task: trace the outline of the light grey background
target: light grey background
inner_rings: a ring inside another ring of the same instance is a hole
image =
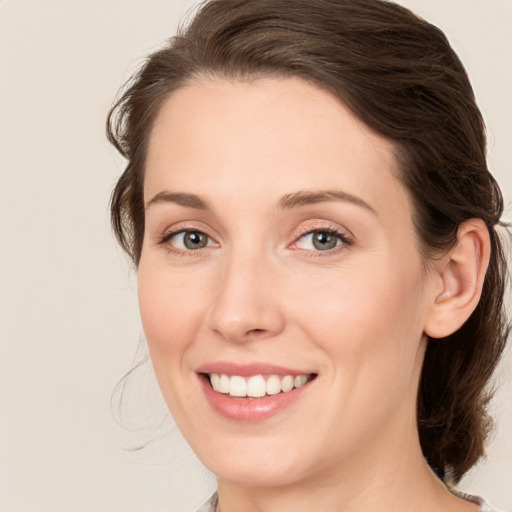
[[[146,55],[174,32],[178,21],[192,4],[192,0],[75,0],[0,0],[0,465],[0,509],[5,512],[156,511],[188,511],[202,503],[215,485],[211,477],[202,469],[169,422],[151,432],[146,426],[157,423],[165,410],[147,365],[132,382],[130,415],[137,429],[133,434],[117,425],[110,416],[110,393],[123,373],[130,368],[141,334],[136,299],[135,275],[111,239],[107,205],[112,186],[123,164],[104,138],[104,117],[119,88]],[[512,221],[512,132],[512,69],[512,0],[404,0],[400,1],[444,29],[466,65],[488,125],[490,162],[507,198],[507,218]],[[489,451],[489,458],[471,473],[461,486],[483,495],[496,506],[512,512],[512,361],[510,350],[497,375],[501,387],[494,404],[499,425]],[[130,452],[123,449],[156,438],[145,450]]]

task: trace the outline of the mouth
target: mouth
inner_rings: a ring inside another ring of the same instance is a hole
[[[223,361],[219,361],[206,364],[196,369],[196,373],[199,379],[206,400],[214,411],[223,417],[240,424],[255,423],[269,419],[274,416],[282,417],[293,412],[299,404],[304,402],[306,396],[311,396],[311,391],[319,374],[306,371],[278,366],[269,363],[257,362],[246,364],[240,364]]]
[[[316,374],[282,375],[273,374],[267,375],[258,374],[250,376],[230,375],[222,373],[205,373],[203,375],[213,390],[217,392],[232,398],[260,399],[269,396],[288,393],[295,389],[305,386],[309,382],[316,378]]]

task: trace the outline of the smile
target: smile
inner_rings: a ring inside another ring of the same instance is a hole
[[[227,395],[234,398],[259,398],[276,395],[280,393],[286,393],[303,386],[315,376],[313,374],[307,375],[283,375],[285,376],[274,375],[262,376],[264,375],[243,376],[212,373],[207,374],[210,384],[214,391]]]
[[[315,386],[319,374],[264,363],[240,364],[225,362],[217,362],[203,365],[195,370],[207,402],[214,411],[221,416],[231,421],[246,423],[253,423],[266,420],[277,415],[287,414],[287,410],[292,412],[298,403],[299,405]]]

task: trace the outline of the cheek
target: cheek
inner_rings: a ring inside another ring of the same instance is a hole
[[[309,310],[310,330],[313,320],[315,327],[314,338],[331,360],[333,380],[331,387],[334,396],[331,402],[340,404],[336,410],[337,424],[351,425],[352,421],[347,422],[348,416],[357,425],[367,425],[367,429],[375,428],[394,417],[403,405],[413,403],[422,363],[422,324],[421,301],[415,287],[421,284],[414,272],[409,275],[397,273],[393,266],[388,265],[377,272],[361,272],[345,278],[342,286],[328,288],[327,300],[321,306],[313,300],[309,301]]]
[[[138,275],[138,292],[140,313],[147,343],[156,377],[165,400],[177,424],[184,422],[183,413],[188,405],[198,398],[191,395],[191,387],[187,385],[190,371],[186,360],[189,348],[196,334],[199,323],[198,314],[194,306],[194,296],[197,301],[197,287],[187,286],[185,281],[162,267],[141,259]]]
[[[196,312],[194,306],[194,299],[197,300],[197,294],[193,293],[194,287],[189,286],[186,281],[154,265],[141,259],[138,275],[138,291],[139,305],[143,327],[156,371],[158,372],[161,359],[178,358],[197,324],[195,320]]]
[[[367,382],[386,377],[388,382],[393,381],[390,375],[400,367],[412,371],[423,330],[423,318],[421,291],[423,286],[421,265],[405,267],[391,259],[380,264],[355,266],[339,272],[338,276],[323,280],[313,280],[305,285],[310,293],[301,295],[296,309],[302,311],[303,326],[331,357],[345,375],[350,373],[355,380],[363,375]]]

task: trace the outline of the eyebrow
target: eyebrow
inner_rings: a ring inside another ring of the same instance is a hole
[[[301,191],[283,196],[278,203],[278,207],[281,209],[289,209],[298,208],[303,206],[312,205],[324,202],[328,202],[341,201],[350,203],[363,208],[377,215],[375,209],[362,199],[356,196],[340,190],[322,190],[318,191]]]
[[[170,192],[165,190],[158,193],[146,203],[145,208],[149,208],[151,205],[159,203],[174,203],[181,206],[201,210],[209,210],[211,209],[207,203],[197,195],[193,194],[178,192]]]
[[[322,190],[318,191],[301,191],[285,195],[279,200],[277,205],[279,209],[292,209],[324,202],[330,202],[341,201],[350,203],[363,208],[377,215],[377,212],[370,205],[360,198],[356,196],[340,190]],[[146,203],[145,208],[149,208],[151,205],[161,203],[172,203],[189,208],[206,211],[210,211],[211,209],[207,202],[195,194],[179,192],[170,192],[165,190],[158,193]]]

